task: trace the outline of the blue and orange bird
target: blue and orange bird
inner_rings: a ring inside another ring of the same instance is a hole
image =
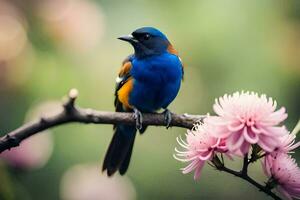
[[[117,171],[122,175],[127,171],[131,157],[135,136],[138,129],[141,134],[146,130],[146,126],[142,127],[142,113],[152,113],[164,108],[164,114],[166,122],[166,126],[169,127],[171,120],[171,114],[168,108],[169,104],[174,100],[178,93],[183,75],[183,66],[177,52],[163,33],[157,29],[150,27],[144,27],[136,30],[130,35],[117,38],[131,44],[134,49],[134,54],[130,55],[124,60],[120,71],[116,80],[115,99],[114,103],[116,112],[133,112],[136,120],[136,126],[119,124],[114,126],[114,135],[105,156],[102,171],[107,170],[108,177],[112,175]]]

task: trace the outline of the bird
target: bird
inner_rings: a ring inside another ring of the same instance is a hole
[[[168,107],[178,94],[184,74],[184,70],[182,62],[177,51],[169,41],[165,34],[153,27],[143,27],[135,30],[131,34],[119,37],[118,39],[130,43],[134,50],[134,53],[130,55],[122,62],[122,66],[116,79],[115,97],[114,104],[116,112],[132,112],[136,121],[136,125],[128,125],[120,124],[114,125],[114,134],[105,156],[103,164],[102,171],[106,171],[108,176],[111,176],[118,171],[123,176],[126,172],[129,165],[133,148],[136,132],[144,133],[147,127],[142,125],[143,118],[141,113],[155,113],[160,110],[163,109],[167,129],[169,127],[172,119],[172,115]]]

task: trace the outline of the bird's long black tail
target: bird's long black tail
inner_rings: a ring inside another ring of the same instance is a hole
[[[104,161],[102,170],[104,171],[107,170],[108,177],[109,176],[113,175],[118,169],[121,175],[125,174],[127,170],[129,165],[133,147],[136,133],[136,129],[135,126],[123,125],[117,125],[114,129],[114,135],[107,151],[106,154]]]

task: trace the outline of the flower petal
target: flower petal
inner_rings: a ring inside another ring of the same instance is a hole
[[[237,132],[233,134],[227,139],[227,146],[230,151],[232,151],[236,150],[240,148],[244,141],[244,139],[242,135],[242,132]]]
[[[258,137],[260,138],[259,139],[258,144],[261,148],[267,152],[272,152],[278,145],[278,140],[277,142],[274,138],[270,137],[267,137],[262,135]]]
[[[199,163],[196,168],[195,170],[194,179],[195,180],[199,179],[201,174],[201,170],[203,169],[205,162],[199,162]]]
[[[242,123],[233,123],[227,126],[228,130],[232,132],[236,132],[242,129],[242,127],[243,129],[245,125]]]
[[[212,150],[210,151],[205,152],[207,153],[203,153],[198,156],[199,159],[204,161],[209,160],[212,156]]]
[[[258,135],[253,132],[252,131],[251,129],[247,129],[247,128],[246,126],[243,130],[243,135],[246,141],[252,144],[253,144],[257,143],[259,139]]]

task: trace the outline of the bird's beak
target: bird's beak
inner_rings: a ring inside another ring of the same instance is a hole
[[[118,39],[129,42],[130,43],[136,43],[139,41],[137,40],[131,35],[126,35],[124,36],[118,37]]]

